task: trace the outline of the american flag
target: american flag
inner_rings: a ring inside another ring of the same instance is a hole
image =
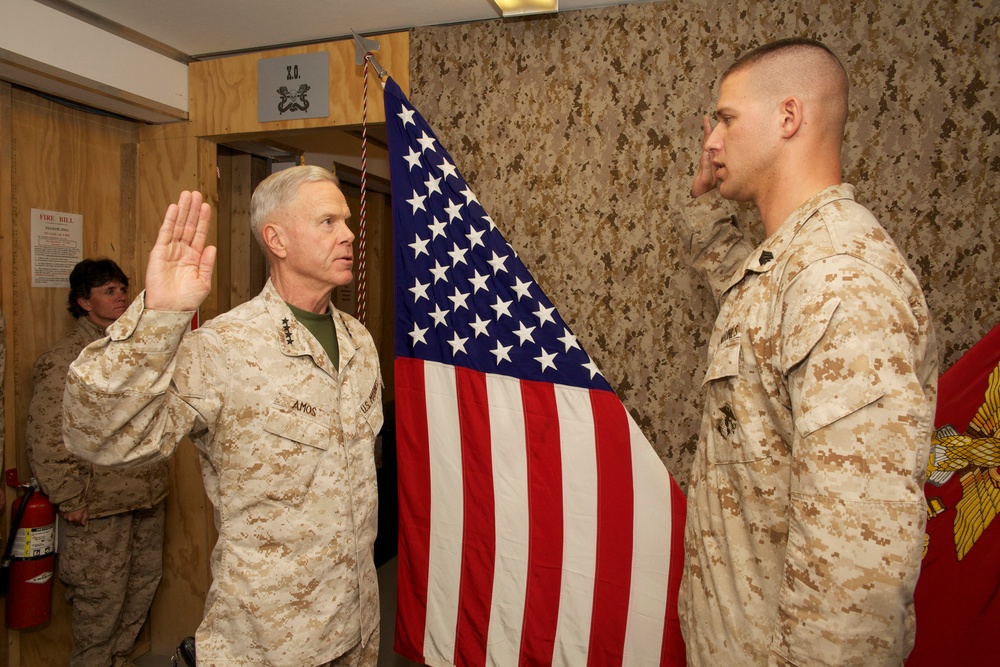
[[[684,665],[685,654],[676,615],[676,599],[683,559],[682,540],[685,502],[682,493],[580,342],[507,243],[427,124],[390,77],[384,86],[393,204],[395,283],[395,366],[400,529],[395,650],[402,655],[427,665]]]

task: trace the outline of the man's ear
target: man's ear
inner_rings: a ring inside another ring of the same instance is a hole
[[[781,133],[782,138],[788,139],[795,135],[799,130],[803,123],[803,109],[801,99],[795,96],[789,96],[783,100],[779,106]]]
[[[93,310],[89,302],[89,298],[79,297],[77,299],[77,304],[85,311],[89,314]]]
[[[273,223],[264,224],[262,231],[262,236],[264,244],[275,257],[284,258],[287,253],[287,246],[284,231],[280,226]]]

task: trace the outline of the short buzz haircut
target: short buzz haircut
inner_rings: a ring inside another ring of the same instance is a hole
[[[729,76],[759,66],[762,71],[771,71],[765,80],[785,85],[796,82],[809,88],[818,89],[813,84],[822,81],[827,84],[820,87],[825,96],[823,103],[831,113],[831,126],[843,136],[849,102],[849,79],[845,68],[836,54],[828,47],[817,40],[806,38],[786,38],[762,45],[739,57],[723,74],[720,80],[725,81]],[[769,68],[772,64],[777,65],[775,69]],[[790,72],[795,74],[789,78]]]
[[[735,72],[742,70],[767,59],[772,55],[781,52],[802,49],[818,49],[825,52],[844,72],[846,77],[846,71],[837,55],[827,46],[817,40],[806,38],[786,38],[762,45],[748,52],[735,61],[723,74],[723,80]]]
[[[81,261],[75,265],[70,274],[70,291],[68,297],[68,309],[72,316],[76,319],[87,315],[87,311],[79,305],[78,299],[88,299],[93,288],[102,286],[111,282],[120,282],[126,289],[129,284],[128,278],[121,269],[113,260],[107,258],[91,259],[87,258]]]
[[[260,247],[266,252],[262,231],[264,226],[268,223],[276,212],[285,209],[296,197],[301,185],[311,182],[331,182],[339,188],[340,184],[336,175],[324,168],[312,165],[299,165],[282,170],[269,176],[258,185],[252,194],[250,224],[253,235]]]

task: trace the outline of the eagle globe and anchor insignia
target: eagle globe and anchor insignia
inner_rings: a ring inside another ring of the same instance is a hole
[[[310,105],[309,101],[306,97],[306,93],[310,90],[310,86],[305,83],[301,83],[296,91],[290,91],[287,86],[282,86],[277,89],[280,99],[277,108],[280,114],[291,111],[308,111]]]

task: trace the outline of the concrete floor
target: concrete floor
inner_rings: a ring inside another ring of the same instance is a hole
[[[396,603],[396,575],[397,559],[393,558],[378,569],[378,576],[380,592],[381,620],[380,650],[379,654],[378,667],[416,667],[420,664],[406,659],[393,652]],[[134,660],[136,667],[170,667],[171,663],[170,656],[164,656],[147,653]]]

